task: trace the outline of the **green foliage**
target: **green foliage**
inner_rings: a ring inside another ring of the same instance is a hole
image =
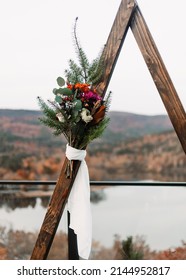
[[[76,20],[74,30],[74,41],[79,64],[69,59],[69,69],[65,70],[65,74],[67,79],[67,85],[65,88],[65,80],[61,77],[56,78],[59,88],[54,88],[53,92],[55,96],[55,101],[53,102],[48,101],[50,104],[45,103],[41,98],[38,98],[40,107],[44,114],[44,117],[40,118],[40,122],[54,130],[53,134],[56,135],[64,134],[69,144],[76,148],[82,149],[86,147],[86,145],[96,138],[101,136],[108,123],[109,119],[105,117],[105,113],[108,109],[107,106],[109,101],[110,93],[105,102],[93,86],[99,83],[103,75],[104,66],[103,57],[101,54],[91,63],[89,63],[88,59],[77,38],[76,31],[77,18]]]
[[[40,97],[38,98],[39,104],[39,105],[45,116],[46,117],[43,117],[39,118],[40,122],[47,126],[48,127],[54,130],[53,134],[57,136],[63,133],[65,136],[65,131],[66,129],[65,122],[64,125],[61,125],[61,124],[56,117],[56,110],[51,107],[49,107]],[[53,105],[55,106],[54,103]],[[58,110],[60,110],[59,108]]]
[[[76,99],[73,101],[74,105],[74,110],[77,111],[81,110],[82,108],[82,102],[80,100]]]
[[[100,53],[96,59],[94,60],[93,61],[90,65],[89,70],[88,68],[88,73],[89,77],[88,82],[92,84],[93,85],[95,85],[99,83],[100,82],[101,82],[103,76],[104,68],[104,58],[103,53]]]
[[[57,103],[61,103],[62,101],[62,97],[61,96],[57,96],[56,95],[55,100]]]
[[[133,239],[132,236],[129,236],[126,240],[122,241],[122,250],[124,258],[124,259],[131,260],[142,260],[143,258],[143,252],[138,249],[135,248],[133,243]]]
[[[63,87],[65,85],[65,81],[62,77],[58,77],[57,80],[58,85],[61,87]]]
[[[110,119],[108,117],[104,117],[98,124],[92,125],[90,123],[86,125],[83,124],[77,116],[76,111],[78,115],[79,109],[80,111],[82,107],[82,103],[78,100],[74,99],[74,108],[72,118],[73,119],[69,122],[67,115],[64,122],[59,122],[59,121],[56,116],[56,110],[63,113],[63,116],[65,116],[65,112],[54,103],[50,102],[50,106],[45,103],[41,98],[38,98],[39,104],[39,105],[45,116],[44,117],[40,117],[39,120],[46,126],[52,129],[53,130],[53,134],[56,136],[63,134],[68,141],[70,132],[71,134],[76,136],[76,143],[73,143],[75,147],[81,149],[85,148],[87,144],[88,144],[95,139],[101,137],[104,131],[107,126]],[[108,103],[108,98],[111,96],[109,95],[106,100],[105,102]],[[54,109],[52,107],[53,105]]]
[[[84,81],[83,77],[82,70],[73,60],[69,60],[69,69],[66,69],[65,71],[65,75],[68,81],[69,82],[73,84],[76,84],[78,82],[83,83]]]
[[[111,96],[112,92],[111,91],[106,95],[105,100],[105,102],[104,103],[106,108],[106,112],[108,112],[110,107],[111,101]]]
[[[85,147],[85,146],[91,142],[95,139],[101,137],[106,128],[108,124],[110,119],[108,118],[104,118],[98,125],[92,126],[89,128],[89,133],[85,134],[84,135],[83,139],[82,140],[80,144],[79,142],[80,149]]]
[[[95,85],[102,81],[101,80],[103,76],[104,68],[104,58],[102,52],[98,55],[98,57],[91,62],[89,62],[89,61],[82,47],[81,47],[77,37],[76,30],[77,22],[78,18],[77,17],[75,22],[74,29],[74,34],[73,32],[76,52],[78,59],[79,65],[72,60],[69,60],[69,69],[65,70],[65,75],[68,81],[69,82],[73,84],[78,83],[88,83],[92,85]]]
[[[61,93],[67,96],[73,95],[72,94],[72,90],[71,90],[68,88],[63,88],[61,91]]]

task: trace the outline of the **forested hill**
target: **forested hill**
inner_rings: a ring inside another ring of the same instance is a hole
[[[125,112],[109,112],[110,122],[104,134],[100,139],[94,141],[88,147],[87,161],[89,168],[90,178],[94,180],[141,180],[145,179],[182,181],[186,179],[186,158],[168,117],[164,115],[152,116],[139,115]],[[12,179],[20,180],[24,179],[33,180],[57,179],[65,156],[65,148],[66,142],[62,136],[57,137],[53,136],[51,131],[40,123],[38,119],[41,115],[40,111],[18,110],[0,110],[0,179]]]
[[[144,135],[148,134],[157,133],[164,131],[173,130],[172,125],[167,115],[163,115],[149,116],[123,112],[112,111],[109,113],[110,121],[109,125],[103,136],[102,141],[119,142],[117,141],[133,138],[137,138]],[[43,114],[39,111],[27,110],[16,110],[0,109],[0,124],[1,132],[6,132],[16,136],[24,137],[25,138],[33,136],[34,137],[41,137],[42,132],[44,127],[40,124],[38,118]]]

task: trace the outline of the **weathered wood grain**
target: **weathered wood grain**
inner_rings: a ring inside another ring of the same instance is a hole
[[[130,21],[135,7],[135,1],[133,0],[122,0],[109,35],[104,49],[103,51],[103,55],[104,59],[105,69],[102,80],[97,86],[96,88],[99,93],[103,96],[105,95],[107,89],[112,75],[119,55],[125,38],[128,30]]]
[[[136,6],[135,12],[130,23],[131,28],[135,38],[143,56],[149,70],[159,93],[162,100],[166,109],[170,119],[179,139],[185,153],[186,153],[186,114],[178,95],[166,68],[159,52],[157,48],[150,32],[142,14],[138,6]]]
[[[34,248],[31,257],[32,260],[42,260],[47,258],[50,249],[56,232],[58,226],[63,212],[74,181],[80,165],[82,163],[79,161],[73,161],[73,167],[72,178],[66,178],[65,172],[68,161],[67,157],[65,160],[55,188],[47,209],[47,211],[42,225]]]

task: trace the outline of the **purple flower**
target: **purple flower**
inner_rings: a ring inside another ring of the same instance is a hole
[[[83,96],[86,100],[92,99],[97,100],[101,100],[102,99],[101,96],[100,96],[97,94],[91,91],[84,93]]]

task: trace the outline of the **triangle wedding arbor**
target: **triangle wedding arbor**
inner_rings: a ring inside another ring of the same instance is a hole
[[[97,86],[97,90],[104,96],[111,78],[123,44],[129,28],[131,28],[133,34],[154,82],[160,95],[170,119],[184,151],[186,154],[186,114],[173,84],[149,30],[137,3],[135,0],[121,0],[121,2],[112,27],[103,51],[104,57],[105,68],[102,81]],[[42,260],[47,258],[49,252],[58,226],[71,190],[81,162],[73,160],[73,172],[72,178],[66,178],[65,173],[66,167],[68,163],[68,159],[66,158],[63,165],[58,179],[45,216],[31,256],[31,260]]]

